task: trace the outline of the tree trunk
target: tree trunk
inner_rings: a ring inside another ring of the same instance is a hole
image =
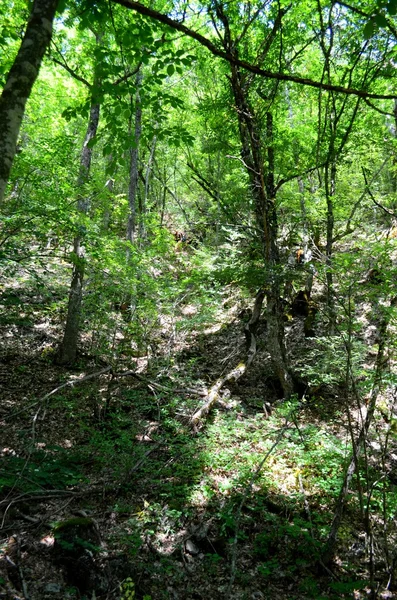
[[[0,204],[3,200],[16,150],[19,132],[27,101],[30,95],[32,87],[38,75],[42,60],[51,40],[53,20],[59,0],[34,0],[30,16],[22,43],[8,75],[7,80],[0,99]]]
[[[134,131],[135,147],[130,148],[130,174],[128,194],[129,206],[129,214],[127,226],[127,240],[133,244],[136,236],[137,220],[137,200],[138,178],[138,167],[139,145],[141,133],[142,111],[139,92],[143,77],[141,71],[138,71],[136,79],[136,84],[137,88],[135,106],[135,124]]]
[[[145,183],[144,196],[142,200],[141,209],[140,207],[141,217],[139,231],[140,236],[142,239],[146,237],[146,232],[145,228],[144,217],[146,213],[147,204],[149,195],[150,179],[154,158],[157,140],[157,136],[153,136],[152,143],[148,160],[145,177]]]
[[[394,194],[397,192],[397,153],[395,149],[393,153],[393,157],[392,184],[392,190]],[[393,111],[394,119],[394,135],[395,141],[397,138],[397,98],[394,101],[394,107]],[[393,204],[394,211],[396,207],[396,201]]]
[[[103,216],[103,228],[106,232],[109,228],[111,216],[111,211],[109,205],[109,198],[107,198],[107,203]],[[110,197],[112,193],[114,188],[114,179],[110,176],[105,185],[109,195]]]
[[[334,218],[333,205],[333,201],[335,193],[336,173],[336,164],[333,157],[334,152],[332,147],[332,160],[331,164],[327,163],[325,169],[325,185],[327,209],[327,227],[326,250],[326,273],[327,295],[327,305],[329,324],[329,334],[334,336],[335,332],[336,322],[335,305],[333,285],[332,258],[333,252]]]
[[[266,115],[266,137],[267,147],[266,152],[267,164],[265,168],[259,136],[260,127],[256,120],[254,113],[247,99],[247,95],[239,68],[231,64],[232,75],[231,81],[238,117],[240,136],[242,147],[242,157],[250,178],[252,193],[254,198],[256,221],[262,247],[265,265],[264,282],[264,288],[267,301],[266,313],[267,321],[267,342],[274,372],[280,384],[285,398],[290,397],[293,392],[293,381],[288,367],[286,353],[284,334],[283,311],[280,299],[280,261],[277,237],[278,231],[277,213],[275,203],[274,165],[273,124],[272,115],[269,111]]]
[[[78,233],[74,239],[74,259],[73,272],[69,296],[67,317],[63,339],[58,350],[57,363],[63,365],[73,364],[76,358],[80,327],[80,321],[84,279],[85,265],[85,250],[83,245],[84,231],[84,225],[81,225]],[[89,200],[84,189],[85,184],[88,182],[91,164],[93,150],[88,145],[89,141],[95,137],[98,128],[100,112],[100,105],[96,101],[92,100],[89,121],[84,141],[80,162],[80,166],[77,183],[80,193],[78,200],[78,210],[82,215],[86,215],[89,209]],[[99,80],[95,76],[94,89],[98,88]],[[100,40],[99,35],[97,37],[97,44]]]

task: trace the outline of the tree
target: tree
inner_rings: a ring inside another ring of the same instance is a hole
[[[26,103],[29,97],[34,83],[38,75],[42,60],[51,40],[53,20],[59,0],[34,0],[24,37],[16,58],[9,72],[0,100],[0,203],[3,201],[6,187],[16,151],[18,138]]]
[[[78,211],[83,218],[74,237],[73,246],[73,272],[69,295],[68,307],[64,335],[58,351],[57,362],[63,365],[71,365],[75,361],[80,330],[80,320],[83,291],[85,268],[84,232],[85,226],[83,221],[89,210],[89,201],[86,186],[89,179],[93,150],[92,143],[97,133],[100,114],[100,104],[96,96],[100,87],[100,78],[98,72],[98,67],[96,64],[94,71],[89,119],[81,153],[79,174],[77,179],[78,201]],[[101,46],[102,34],[95,34],[97,48]]]

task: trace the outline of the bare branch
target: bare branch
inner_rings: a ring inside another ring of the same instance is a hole
[[[388,209],[377,201],[374,196],[370,189],[365,171],[364,167],[362,167],[362,170],[366,186],[366,190],[365,190],[369,195],[374,204],[390,216],[395,217],[397,217],[397,213]]]
[[[91,90],[91,84],[83,77],[79,75],[71,68],[64,62],[60,61],[54,57],[52,57],[52,61],[60,66],[68,72],[73,78],[82,83]]]

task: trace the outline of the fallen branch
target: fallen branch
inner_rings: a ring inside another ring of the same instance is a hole
[[[214,385],[210,389],[205,399],[205,403],[194,413],[190,420],[192,427],[196,430],[198,424],[210,411],[214,405],[220,398],[220,391],[227,381],[236,381],[243,376],[251,364],[256,354],[257,348],[255,333],[258,325],[264,298],[264,291],[260,289],[256,296],[255,301],[254,308],[250,319],[244,328],[247,342],[247,357],[245,362],[240,362],[237,366],[224,376],[218,379]]]
[[[17,566],[21,585],[22,586],[23,596],[25,600],[30,600],[31,597],[29,593],[26,581],[23,570],[21,566],[21,540],[19,536],[15,539],[17,539],[17,548],[18,562]]]
[[[7,499],[0,502],[0,510],[2,506],[7,506],[4,512],[0,529],[3,529],[5,520],[8,512],[12,505],[22,502],[28,501],[47,500],[51,498],[65,497],[69,496],[78,497],[85,494],[82,492],[75,492],[67,490],[51,490],[47,492],[43,492],[43,490],[37,490],[23,493],[16,497],[10,500]]]
[[[191,418],[191,426],[196,427],[200,420],[209,413],[214,404],[219,400],[219,395],[220,391],[226,382],[232,380],[237,381],[247,370],[247,363],[241,363],[226,375],[218,380],[210,389],[208,394],[205,399],[205,404],[198,410],[194,414]]]
[[[161,445],[160,443],[157,443],[145,453],[143,457],[139,460],[137,462],[129,471],[128,473],[128,477],[132,475],[132,473],[139,469],[141,465],[145,462],[148,456],[154,451],[158,449]]]
[[[79,384],[91,379],[99,376],[112,370],[112,366],[108,366],[100,371],[93,373],[77,379],[70,380],[63,384],[57,387],[50,392],[46,394],[38,400],[31,404],[27,407],[15,412],[8,416],[4,416],[3,418],[7,419],[13,418],[26,411],[40,404],[49,398],[62,389],[66,387],[72,387],[77,384]]]
[[[119,373],[114,373],[114,377],[120,377],[131,376],[145,384],[148,388],[152,387],[160,391],[168,393],[194,394],[197,395],[205,396],[209,393],[206,390],[187,387],[183,388],[174,388],[162,385],[155,382],[144,377],[133,370]]]

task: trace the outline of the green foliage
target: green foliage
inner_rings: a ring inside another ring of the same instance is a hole
[[[324,589],[309,572],[320,555],[351,452],[344,411],[352,395],[365,399],[374,385],[374,359],[380,339],[364,340],[369,324],[376,329],[381,318],[396,319],[390,301],[395,295],[396,134],[390,101],[379,98],[366,103],[356,98],[241,72],[231,77],[228,61],[218,61],[189,39],[121,6],[83,1],[56,20],[52,55],[59,63],[45,63],[29,100],[2,217],[0,240],[1,278],[9,285],[1,297],[5,347],[22,333],[51,325],[48,340],[31,349],[47,369],[61,335],[72,268],[85,264],[79,371],[90,372],[94,364],[113,365],[112,381],[63,391],[50,399],[48,410],[74,432],[77,451],[49,445],[4,455],[0,483],[3,493],[63,489],[85,482],[85,473],[116,483],[117,495],[111,540],[139,565],[145,540],[159,546],[163,535],[176,540],[189,521],[208,512],[220,545],[204,552],[203,569],[215,578],[227,567],[231,539],[252,549],[262,583],[285,577],[297,583],[295,594],[319,599]],[[389,95],[395,80],[395,43],[392,25],[397,0],[379,1],[367,14],[327,4],[294,3],[280,18],[284,3],[225,3],[222,22],[219,6],[156,7],[210,37],[224,34],[226,17],[233,50],[240,59],[324,83]],[[186,390],[208,387],[245,349],[237,316],[242,305],[269,281],[296,292],[305,286],[310,272],[315,277],[312,295],[318,305],[318,337],[301,341],[298,320],[287,323],[285,340],[293,372],[307,383],[305,398],[274,403],[272,415],[265,420],[263,405],[273,398],[269,332],[259,328],[257,363],[244,379],[231,385],[231,408],[215,405],[202,429],[193,437],[186,423],[198,404],[197,394]],[[358,465],[363,484],[354,483],[347,509],[358,515],[359,495],[370,489],[369,510],[388,532],[396,511],[395,488],[386,469],[379,477],[380,454]],[[20,0],[0,6],[0,84],[4,81],[19,45],[27,12]],[[259,231],[262,227],[247,148],[251,135],[258,143],[260,174],[278,228],[271,267],[265,264],[266,248]],[[89,179],[76,191],[81,149],[92,99],[100,104],[100,126],[87,147],[93,150]],[[77,531],[84,521],[72,520],[69,525],[77,530],[68,538],[66,523],[55,526],[57,543],[65,553],[100,550]],[[129,204],[131,150],[138,150],[138,180],[135,200],[137,235],[133,245],[125,241]],[[179,570],[173,556],[158,560],[154,569],[145,554],[144,575],[152,568],[161,584]],[[375,415],[377,431],[395,439],[395,420],[388,405],[379,404]],[[327,291],[334,293],[337,336],[326,336],[328,321]],[[364,583],[351,579],[330,585],[331,594],[348,595]],[[311,266],[294,264],[294,252],[308,243],[314,251]],[[136,598],[135,576],[120,585],[123,600]],[[239,80],[246,108],[242,122],[232,78]],[[28,359],[11,367],[18,380],[30,376]],[[114,373],[144,373],[123,387]],[[77,235],[84,246],[84,258],[77,259],[72,242]],[[142,110],[141,135],[136,135],[134,125],[138,107]],[[248,587],[250,575],[238,570],[237,580]],[[382,377],[382,386],[395,387],[395,376]],[[188,241],[176,243],[172,232],[183,231]],[[273,116],[274,140],[268,135],[267,118]],[[81,215],[77,202],[87,200],[87,214]],[[382,275],[370,281],[367,275],[374,268]],[[329,167],[336,167],[334,181],[329,180]],[[207,351],[216,349],[212,365]],[[21,428],[21,441],[29,431]]]
[[[75,485],[85,481],[84,471],[81,464],[82,456],[74,455],[62,448],[54,446],[55,447],[47,447],[46,450],[36,450],[30,454],[28,458],[12,455],[4,457],[2,461],[3,464],[0,470],[0,488],[3,493],[11,489],[17,489],[25,492],[40,489],[65,489],[69,486]]]
[[[355,581],[349,581],[333,582],[329,585],[331,589],[339,594],[345,594],[350,593],[356,590],[359,590],[365,587],[366,582],[362,580],[357,580]]]
[[[121,595],[122,600],[134,600],[135,596],[135,585],[131,578],[127,578],[120,587],[121,592],[122,596]]]

